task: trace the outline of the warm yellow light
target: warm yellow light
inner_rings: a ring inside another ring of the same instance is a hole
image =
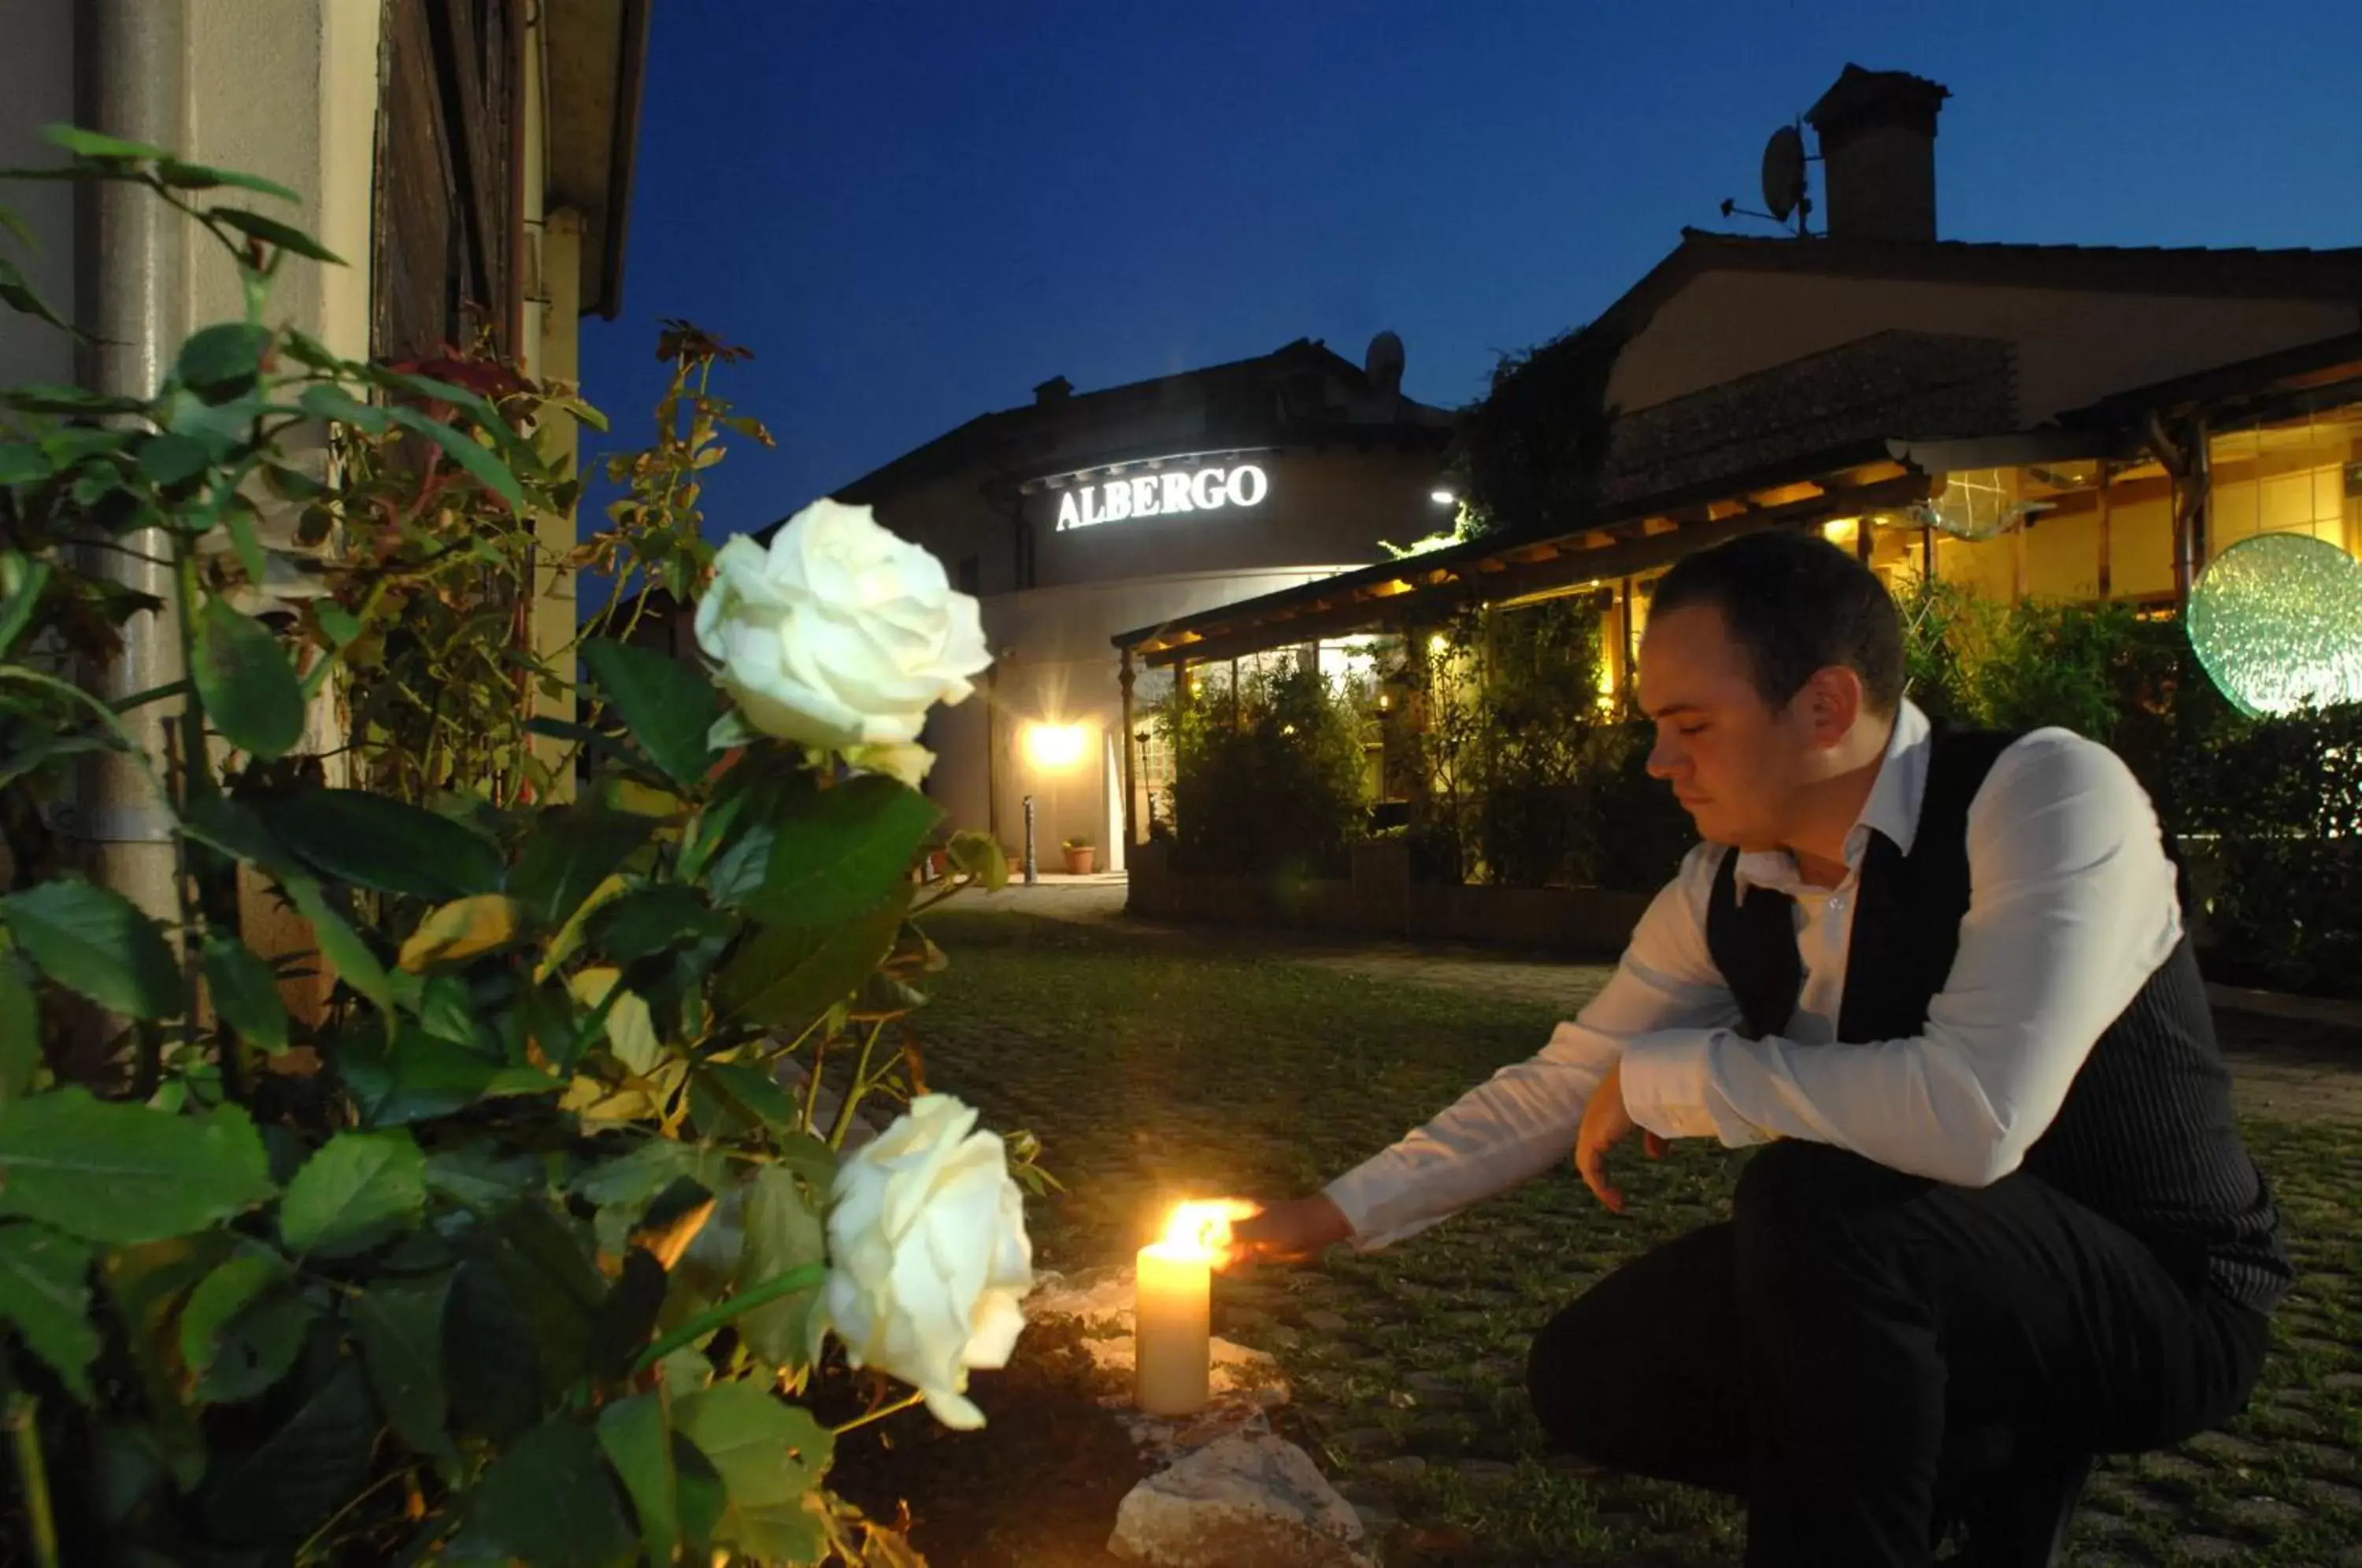
[[[1208,1201],[1181,1203],[1170,1214],[1164,1231],[1152,1248],[1166,1256],[1200,1258],[1217,1262],[1226,1259],[1232,1248],[1231,1228],[1234,1222],[1261,1213],[1260,1205],[1243,1199],[1220,1199]]]
[[[1839,518],[1829,521],[1823,525],[1822,532],[1825,538],[1833,544],[1850,545],[1856,541],[1860,528],[1859,520],[1851,518]]]
[[[1430,636],[1428,646],[1430,655],[1440,656],[1448,651],[1450,646],[1449,639],[1444,634],[1437,633]]]
[[[1028,759],[1037,767],[1052,769],[1069,768],[1079,763],[1085,754],[1087,735],[1081,724],[1036,723],[1029,724],[1023,732],[1023,747]]]

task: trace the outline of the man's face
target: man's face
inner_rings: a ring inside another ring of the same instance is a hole
[[[1774,710],[1760,696],[1746,651],[1729,638],[1720,609],[1691,605],[1650,619],[1639,657],[1639,693],[1642,709],[1656,724],[1656,740],[1648,763],[1651,776],[1668,781],[1705,839],[1747,850],[1769,850],[1787,844],[1803,789],[1816,778],[1816,743],[1805,690],[1783,709]]]

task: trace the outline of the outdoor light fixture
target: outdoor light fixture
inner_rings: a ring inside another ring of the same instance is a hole
[[[1022,735],[1023,747],[1028,759],[1037,767],[1048,769],[1070,768],[1081,761],[1086,749],[1086,734],[1083,725],[1034,723],[1026,726]]]
[[[1450,646],[1449,639],[1444,634],[1437,633],[1430,636],[1428,646],[1430,655],[1440,657],[1448,651]]]
[[[1450,489],[1439,487],[1430,491],[1430,501],[1437,505],[1451,505],[1458,500],[1456,494]]]

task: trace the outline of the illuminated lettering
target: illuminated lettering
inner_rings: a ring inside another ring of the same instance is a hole
[[[1187,473],[1167,472],[1112,480],[1102,485],[1079,485],[1061,494],[1057,506],[1055,528],[1062,533],[1108,523],[1189,513],[1259,506],[1268,496],[1271,483],[1264,468],[1249,463],[1233,468],[1209,467]]]

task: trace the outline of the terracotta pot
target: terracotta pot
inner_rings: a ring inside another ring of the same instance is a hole
[[[1096,852],[1095,846],[1065,847],[1064,851],[1065,867],[1069,875],[1089,875],[1094,871]]]

